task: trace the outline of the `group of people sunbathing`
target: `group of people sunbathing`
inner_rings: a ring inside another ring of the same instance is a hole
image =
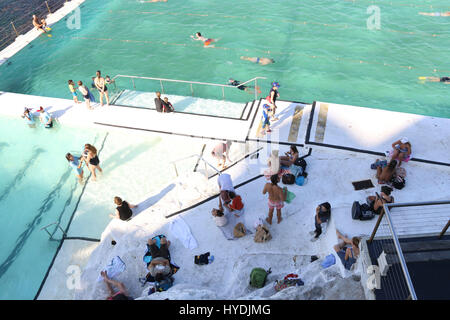
[[[391,157],[389,162],[385,161],[387,160],[381,161],[377,159],[374,165],[377,171],[376,176],[379,184],[389,184],[394,176],[397,168],[401,166],[402,162],[406,162],[410,160],[411,156],[411,145],[408,139],[405,137],[392,143],[392,151],[387,152],[387,158]]]

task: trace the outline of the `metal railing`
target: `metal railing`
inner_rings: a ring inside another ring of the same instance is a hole
[[[441,239],[450,225],[449,216],[449,207],[450,201],[431,201],[427,202],[407,203],[385,203],[371,236],[367,242],[370,247],[371,255],[374,258],[378,257],[378,263],[380,263],[388,265],[388,273],[384,274],[384,293],[386,297],[398,299],[409,299],[418,300],[408,269],[406,260],[402,250],[402,242],[398,239],[409,238],[415,239],[427,237],[427,239],[433,239],[432,237],[437,236],[434,241]],[[441,223],[446,225],[443,228],[438,226]],[[394,213],[392,209],[397,209]],[[418,229],[419,224],[421,228]]]
[[[180,80],[162,78],[148,77],[139,76],[121,75],[120,74],[113,77],[112,80],[116,81],[116,79],[123,78],[128,78],[130,79],[134,89],[136,90],[135,79],[140,79],[144,80],[159,81],[160,83],[161,93],[165,94],[163,82],[184,83],[190,86],[191,95],[194,96],[194,92],[193,85],[200,85],[205,86],[220,87],[222,90],[222,96],[225,100],[225,88],[229,88],[238,89],[238,86],[210,83],[194,81]],[[263,80],[268,78],[262,77],[255,77],[251,79],[239,84],[239,86],[248,84],[254,82],[255,91],[254,93],[256,101],[258,97],[258,90],[256,90],[258,80]]]
[[[45,230],[49,236],[49,239],[52,240],[60,241],[61,240],[65,237],[66,237],[66,233],[61,227],[59,223],[60,222],[54,222],[50,224],[41,228],[40,231]],[[57,229],[61,230],[61,231],[63,234],[63,238],[61,239],[54,239],[53,236]],[[53,234],[48,231],[48,228],[54,225],[57,225]]]
[[[193,154],[182,158],[171,161],[170,163],[173,165],[176,176],[177,178],[179,175],[177,168],[176,163],[182,161],[192,158],[197,158],[199,162],[200,161],[204,161],[203,162],[205,166],[205,175],[207,179],[209,178],[208,175],[207,166],[211,167],[211,168],[219,174],[221,174],[220,170],[219,170],[208,162],[208,161],[204,159],[202,155],[197,154]]]

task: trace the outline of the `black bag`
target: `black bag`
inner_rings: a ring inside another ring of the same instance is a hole
[[[360,205],[358,201],[354,201],[352,207],[352,218],[356,220],[359,220],[361,216],[361,209]]]
[[[354,201],[353,205],[352,206],[352,218],[356,220],[363,220],[361,221],[368,220],[374,218],[374,214],[371,210],[370,206],[366,204],[360,205],[358,201]]]
[[[293,184],[295,183],[295,179],[296,179],[294,175],[289,173],[282,176],[282,183],[285,184]]]
[[[397,189],[403,189],[405,185],[405,179],[400,176],[397,176],[393,178],[391,182],[392,182],[392,186]]]
[[[307,164],[305,160],[303,158],[299,158],[295,160],[294,165],[302,167],[303,171],[304,172],[306,168]]]

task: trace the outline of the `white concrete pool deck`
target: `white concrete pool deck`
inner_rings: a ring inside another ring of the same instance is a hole
[[[117,278],[124,282],[134,297],[140,297],[143,289],[137,279],[147,274],[142,260],[147,239],[159,233],[165,233],[172,242],[171,257],[182,268],[175,276],[175,286],[168,292],[141,297],[145,299],[233,299],[242,298],[303,299],[308,297],[309,289],[321,282],[310,274],[310,268],[321,268],[307,262],[310,255],[317,255],[322,258],[329,254],[337,240],[334,230],[338,229],[349,236],[370,234],[376,221],[356,221],[351,219],[351,204],[356,200],[362,202],[380,188],[369,165],[379,156],[369,152],[384,153],[394,140],[407,135],[412,144],[413,157],[442,163],[411,161],[403,165],[407,172],[405,189],[393,191],[396,203],[421,201],[448,200],[450,196],[450,172],[449,159],[450,119],[428,117],[371,109],[328,104],[327,116],[318,117],[322,103],[303,105],[303,113],[298,125],[298,132],[292,129],[292,118],[295,108],[300,103],[280,101],[278,105],[279,120],[272,125],[273,131],[267,142],[255,135],[260,116],[261,102],[247,121],[216,118],[214,133],[226,132],[228,121],[239,122],[236,133],[227,137],[245,140],[250,131],[248,146],[235,152],[235,159],[262,146],[258,160],[248,158],[225,171],[232,176],[235,185],[255,177],[265,171],[267,158],[273,148],[279,149],[281,154],[288,150],[290,142],[297,144],[303,156],[310,150],[299,147],[305,144],[313,150],[307,161],[308,183],[304,186],[288,186],[296,195],[294,201],[283,209],[284,222],[271,225],[272,240],[265,244],[254,243],[251,236],[232,241],[226,240],[211,218],[210,210],[218,204],[216,198],[181,214],[199,245],[195,250],[186,249],[169,231],[167,215],[194,204],[218,192],[216,177],[207,180],[202,173],[203,167],[199,166],[198,173],[183,176],[173,180],[174,188],[165,193],[144,212],[129,222],[111,221],[102,234],[100,243],[67,239],[58,255],[40,295],[39,299],[104,299],[106,292],[104,284],[95,282],[100,270],[115,256],[119,255],[127,265],[127,270]],[[150,111],[110,106],[88,111],[83,103],[75,107],[73,101],[8,93],[0,93],[0,115],[19,117],[25,106],[43,106],[56,114],[61,124],[91,126],[100,118],[119,125],[142,126],[150,130],[160,129],[161,115],[165,120],[172,116],[173,124],[184,121],[184,114],[160,114]],[[259,291],[248,291],[248,274],[252,267],[272,267],[275,276],[283,276],[287,273],[298,272],[305,282],[302,293],[294,292],[272,295]],[[266,179],[262,177],[237,189],[247,207],[244,216],[247,227],[251,228],[255,219],[267,215],[266,197],[261,192]],[[314,207],[325,200],[332,204],[332,218],[326,231],[319,241],[311,243],[309,233],[313,228]],[[82,272],[80,289],[67,288],[67,268],[71,265],[78,265]],[[122,171],[151,182],[151,176],[144,167],[138,172],[134,171],[135,162],[122,165]],[[205,266],[193,265],[193,256],[208,251],[215,256],[215,263]],[[86,197],[81,199],[80,208],[89,207],[95,197],[98,185],[88,182]],[[375,187],[355,192],[351,182],[370,178]],[[338,299],[363,299],[361,288],[354,289],[353,295],[344,289]],[[180,126],[178,134],[202,134],[211,135],[209,131]],[[372,123],[385,118],[395,118],[394,127],[385,124],[382,131]],[[206,138],[205,158],[216,143]],[[130,130],[114,128],[115,133],[128,137]],[[104,161],[119,151],[111,149],[104,153]],[[196,142],[192,153],[198,153],[203,143]],[[337,267],[341,276],[348,277],[337,260]],[[108,181],[108,188],[114,188],[115,183],[113,179]],[[199,118],[212,119],[197,116],[191,120],[194,125]],[[134,186],[123,190],[131,195]],[[157,194],[149,195],[141,194],[138,200]],[[148,138],[159,134],[149,131]],[[118,242],[115,246],[110,245],[112,238]],[[309,123],[313,107],[315,116]],[[144,134],[146,130],[132,130]],[[322,298],[331,298],[324,292]]]

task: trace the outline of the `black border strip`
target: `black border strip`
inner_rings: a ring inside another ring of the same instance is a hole
[[[305,144],[308,144],[309,142],[312,125],[313,123],[316,104],[316,101],[314,101],[312,105],[312,107],[310,111],[309,121],[308,124],[305,139]]]
[[[301,147],[304,147],[304,144],[295,143],[289,142],[271,141],[271,140],[258,139],[248,138],[247,141],[262,142],[264,142],[268,144],[272,144],[287,145],[293,145]]]
[[[229,117],[225,116],[213,115],[197,113],[181,111],[174,111],[174,113],[191,115],[196,116],[202,116],[206,117],[217,118],[233,120],[243,121],[247,121],[248,120],[240,118],[234,117]],[[155,108],[145,107],[133,106],[129,106],[117,104],[111,104],[111,105],[122,108],[130,108],[142,110],[151,111],[157,112]]]
[[[246,118],[247,122],[248,121],[251,114],[253,110],[254,106],[254,105],[257,100],[253,100],[252,103],[252,104]]]
[[[201,158],[203,156],[205,148],[206,148],[206,144],[204,144],[201,151],[200,156],[197,160],[196,164],[194,168],[193,172],[196,172],[198,166]]]
[[[256,153],[258,153],[264,148],[262,147],[261,147],[256,150],[246,155],[240,159],[236,161],[232,164],[226,168],[221,170],[220,173],[224,172],[238,163],[244,160],[250,156]],[[210,179],[214,177],[219,174],[217,172],[211,176],[208,177],[208,179]]]
[[[311,105],[311,103],[308,103],[296,101],[287,100],[277,99],[277,101],[288,102],[296,104],[298,104]]]
[[[105,126],[120,128],[125,129],[129,129],[143,131],[158,133],[173,135],[179,136],[183,136],[187,137],[204,139],[215,140],[223,141],[224,140],[232,141],[233,142],[244,143],[247,141],[243,140],[232,140],[228,138],[221,138],[213,137],[199,136],[186,134],[169,132],[165,131],[147,129],[124,126],[117,125],[111,124],[107,124],[98,122],[94,122],[94,124]]]
[[[258,104],[254,113],[252,121],[249,127],[248,132],[246,137],[245,142],[248,141],[249,141],[249,136],[251,131],[257,114],[262,100],[262,98],[260,98]]]
[[[66,238],[64,237],[63,237],[57,249],[46,273],[36,294],[33,300],[37,300],[43,287],[44,286],[50,272],[59,253]],[[91,176],[90,174],[87,178],[79,197],[77,201],[71,216],[64,232],[64,234],[67,234],[76,212],[89,180]],[[98,155],[100,155],[100,153],[103,149],[107,138],[109,134],[110,133],[106,133],[106,134],[101,147],[98,151]]]
[[[115,97],[113,101],[110,102],[111,105],[115,105],[115,103],[120,97],[124,92],[126,90],[121,90],[119,94]]]
[[[64,240],[79,240],[95,242],[102,242],[100,241],[102,240],[98,239],[83,237],[65,237]]]
[[[245,106],[242,111],[240,118],[242,120],[246,109],[249,103],[248,101],[245,105]]]
[[[165,217],[166,219],[174,216],[186,211],[188,211],[201,205],[219,196],[219,194],[218,194],[211,196],[189,207],[185,208],[173,213],[166,216]],[[253,181],[264,176],[264,175],[261,174],[246,181],[234,187],[236,189]]]

